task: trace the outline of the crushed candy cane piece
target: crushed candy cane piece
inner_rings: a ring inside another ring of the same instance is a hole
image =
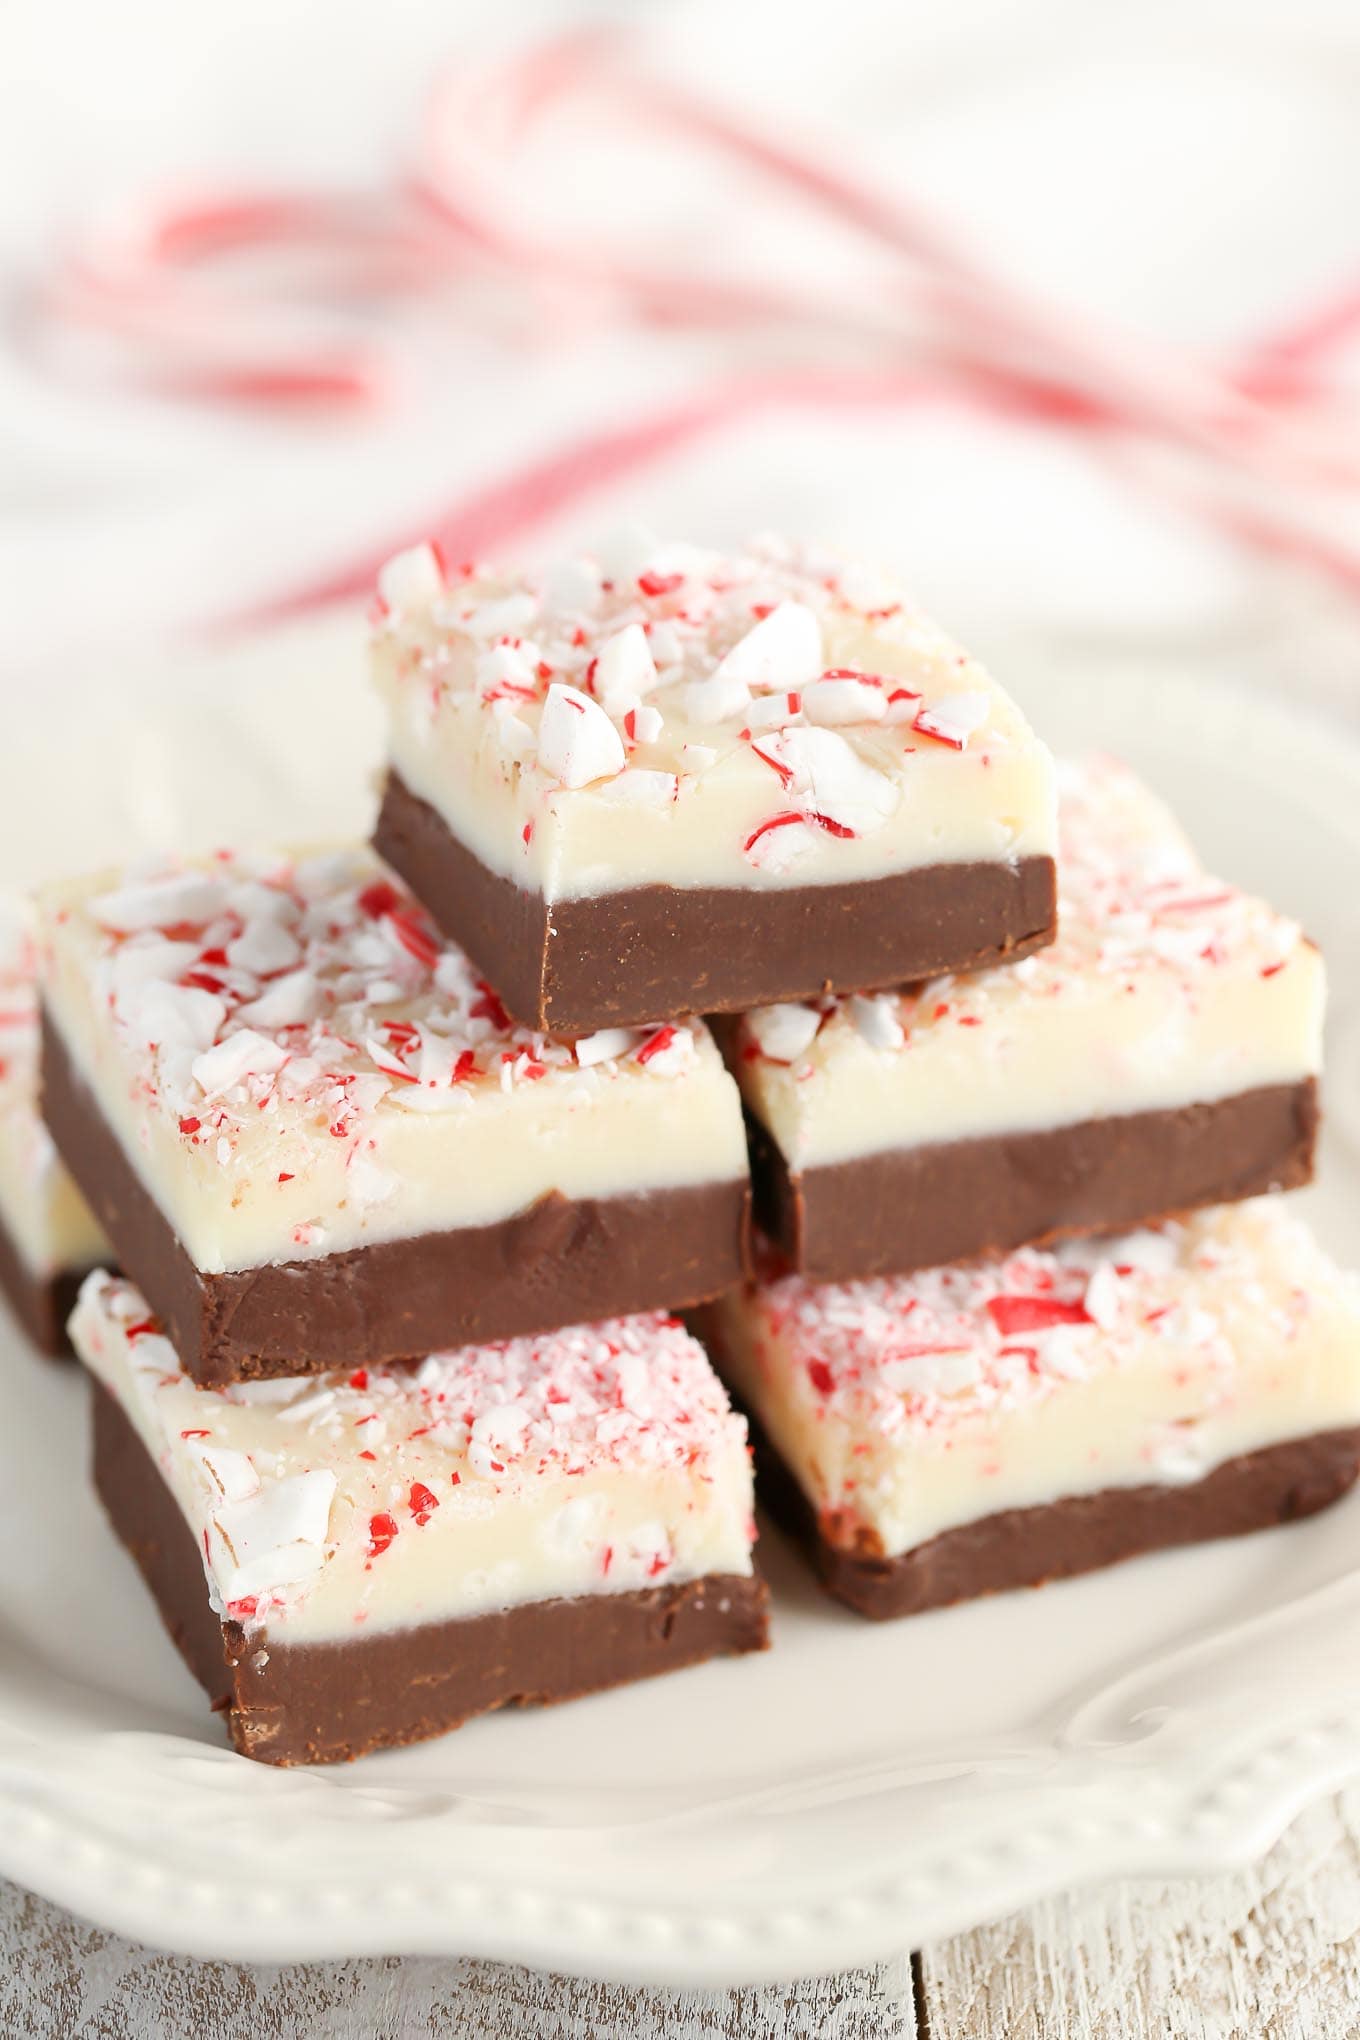
[[[744,714],[751,700],[750,687],[739,675],[725,673],[720,669],[708,678],[690,683],[685,690],[684,699],[685,712],[691,724],[706,725],[735,720]]]
[[[869,1047],[879,1050],[893,1050],[901,1047],[907,1036],[897,1013],[897,1000],[892,994],[873,996],[852,995],[849,1002],[850,1015],[857,1033]]]
[[[629,734],[633,741],[639,744],[652,744],[660,738],[664,729],[664,720],[659,710],[651,705],[645,703],[629,713]]]
[[[275,1041],[249,1027],[243,1027],[197,1057],[192,1064],[193,1077],[208,1098],[216,1097],[252,1076],[271,1076],[287,1061],[287,1051]]]
[[[378,588],[381,599],[391,611],[399,614],[429,605],[443,591],[444,577],[442,560],[435,544],[427,541],[399,553],[385,563],[378,574]]]
[[[622,771],[625,763],[624,745],[614,724],[600,706],[579,690],[556,682],[550,687],[539,723],[537,749],[538,764],[567,788],[577,789]]]
[[[919,709],[914,718],[914,729],[960,750],[966,748],[969,739],[987,720],[991,710],[991,700],[984,692],[972,691],[940,697]]]
[[[814,725],[831,726],[874,722],[884,718],[887,705],[886,693],[880,684],[856,677],[823,677],[804,689],[801,696],[801,707],[808,721]]]
[[[637,1030],[628,1028],[606,1028],[589,1035],[578,1038],[574,1044],[577,1063],[582,1068],[592,1067],[604,1061],[615,1060],[629,1053],[638,1038]]]
[[[637,705],[656,686],[658,676],[646,635],[639,624],[631,624],[602,643],[596,662],[595,683],[600,702],[607,713],[616,716]]]
[[[761,1053],[770,1061],[791,1064],[806,1051],[818,1033],[821,1016],[815,1007],[799,1004],[781,1003],[751,1011],[745,1017],[745,1027]]]
[[[901,795],[895,782],[862,760],[843,736],[829,729],[794,728],[775,731],[764,740],[762,748],[788,776],[789,789],[812,820],[823,818],[858,835],[866,835],[881,827],[897,809]]]
[[[211,921],[225,903],[225,888],[219,879],[192,872],[172,875],[126,886],[92,900],[88,911],[100,926],[125,934]]]
[[[805,604],[792,600],[780,602],[729,650],[716,667],[715,678],[744,683],[749,690],[796,689],[816,679],[823,666],[822,630],[817,615]]]

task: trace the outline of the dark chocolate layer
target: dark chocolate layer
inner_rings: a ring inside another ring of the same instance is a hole
[[[374,841],[379,853],[405,878],[446,934],[468,951],[515,1017],[525,1024],[566,1035],[663,1019],[676,1013],[738,1011],[777,1001],[864,990],[1017,959],[1052,940],[1056,925],[1055,867],[1051,858],[942,864],[866,881],[795,888],[646,886],[552,904],[488,870],[450,831],[436,811],[389,772]]]
[[[1113,1488],[1036,1507],[999,1512],[950,1530],[899,1556],[883,1556],[869,1535],[851,1549],[832,1540],[790,1469],[754,1424],[758,1498],[777,1522],[802,1545],[826,1591],[866,1617],[884,1621],[996,1593],[1079,1575],[1146,1553],[1277,1526],[1317,1513],[1347,1493],[1360,1472],[1360,1429],[1333,1430],[1232,1458],[1195,1483]]]
[[[760,1579],[725,1575],[638,1591],[531,1603],[500,1613],[359,1636],[345,1643],[290,1645],[261,1634],[247,1640],[238,1624],[219,1621],[209,1604],[200,1553],[169,1489],[113,1395],[97,1385],[94,1400],[94,1472],[97,1489],[116,1532],[140,1568],[171,1637],[226,1723],[232,1742],[241,1755],[276,1764],[341,1761],[442,1734],[478,1714],[503,1707],[563,1701],[723,1655],[768,1648],[768,1592]]]
[[[793,1173],[771,1135],[748,1113],[748,1130],[758,1222],[792,1265],[817,1282],[906,1273],[1090,1232],[1118,1231],[1198,1207],[1301,1186],[1311,1180],[1318,1120],[1317,1083],[1312,1078],[1175,1109],[1106,1117],[1069,1126],[891,1150]]]
[[[7,1229],[0,1222],[0,1292],[30,1342],[42,1352],[53,1358],[70,1357],[72,1350],[65,1328],[86,1270],[63,1270],[45,1277],[36,1276],[23,1259]]]
[[[43,1042],[44,1112],[68,1168],[112,1240],[120,1265],[161,1320],[187,1372],[202,1385],[417,1359],[431,1352],[657,1308],[672,1309],[714,1296],[743,1277],[751,1193],[745,1180],[575,1201],[554,1194],[496,1224],[379,1243],[318,1258],[217,1274],[199,1271],[135,1171],[76,1071],[56,1029],[45,1023]]]

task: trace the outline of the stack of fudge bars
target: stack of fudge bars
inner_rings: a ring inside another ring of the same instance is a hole
[[[70,1333],[96,1380],[94,1476],[110,1518],[242,1753],[272,1762],[329,1760],[434,1734],[494,1706],[566,1697],[767,1642],[767,1593],[753,1566],[753,1482],[836,1596],[870,1617],[895,1616],[1309,1513],[1343,1494],[1360,1466],[1360,1291],[1327,1260],[1279,1196],[1312,1173],[1323,995],[1321,958],[1292,922],[1205,873],[1169,814],[1123,767],[1100,759],[1060,772],[1010,699],[876,570],[770,539],[728,558],[631,534],[538,580],[449,566],[427,545],[389,563],[374,610],[372,656],[391,734],[376,842],[161,861],[50,888],[41,903],[43,1115],[70,1178],[39,1148],[33,991],[16,965],[5,1020],[21,1041],[0,1164],[9,1285],[36,1325],[64,1279],[90,1262]]]

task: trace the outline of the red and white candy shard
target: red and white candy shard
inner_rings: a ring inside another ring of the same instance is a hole
[[[820,1022],[818,1010],[799,1003],[783,1003],[760,1009],[748,1015],[745,1023],[747,1036],[763,1058],[775,1063],[792,1064],[807,1050],[816,1036]]]
[[[724,1373],[792,1469],[833,1541],[849,1545],[865,1533],[891,1556],[979,1518],[1112,1488],[1197,1480],[1237,1455],[1360,1421],[1360,1281],[1338,1272],[1280,1198],[1215,1209],[1153,1231],[1046,1252],[1028,1249],[999,1262],[850,1284],[816,1286],[788,1277],[729,1294],[719,1305]]]
[[[765,735],[758,751],[774,763],[784,791],[813,822],[830,820],[854,835],[871,835],[892,815],[901,797],[897,785],[863,762],[845,736],[829,729],[792,727]]]
[[[378,595],[387,613],[400,613],[431,603],[442,593],[444,584],[443,567],[437,550],[431,543],[425,542],[398,554],[389,560],[378,574]]]
[[[942,697],[919,708],[913,720],[914,729],[960,750],[965,749],[971,736],[984,724],[990,711],[990,703],[986,694],[979,690]]]
[[[37,952],[28,904],[18,898],[0,897],[0,1233],[24,1271],[37,1283],[46,1283],[60,1273],[86,1270],[109,1255],[108,1242],[56,1152],[40,1112]]]
[[[592,1197],[743,1178],[746,1167],[739,1098],[702,1021],[675,1021],[658,1050],[655,1029],[615,1030],[576,1045],[515,1026],[462,951],[442,939],[408,892],[369,851],[355,848],[318,855],[219,856],[202,864],[160,867],[62,885],[47,894],[47,1002],[53,1022],[98,1108],[200,1269],[211,1272],[338,1252],[374,1241],[496,1222],[551,1192]]]
[[[828,726],[864,724],[883,720],[887,710],[887,695],[884,683],[855,677],[828,677],[814,682],[802,690],[801,709],[809,723]]]
[[[1169,811],[1125,768],[1107,757],[1061,767],[1059,930],[1054,944],[1014,965],[866,998],[851,995],[744,1016],[731,1062],[748,1104],[796,1170],[888,1150],[1211,1102],[1270,1085],[1296,1083],[1320,1070],[1325,983],[1322,958],[1293,921],[1204,871]]]
[[[1051,762],[1017,710],[982,668],[926,620],[897,585],[834,553],[764,537],[733,557],[667,544],[635,529],[535,580],[470,565],[447,570],[434,554],[404,555],[384,577],[373,641],[374,678],[388,705],[390,763],[488,868],[555,901],[647,883],[765,886],[877,876],[930,863],[1052,854],[1054,833]],[[610,789],[633,771],[652,775],[614,797]]]
[[[596,780],[612,778],[623,770],[626,756],[622,737],[605,711],[580,690],[556,683],[549,689],[540,718],[537,743],[537,760],[543,771],[567,788],[577,789]]]
[[[623,715],[639,706],[643,698],[657,685],[658,675],[645,632],[640,624],[634,622],[604,641],[596,661],[594,684],[603,707],[610,716]]]
[[[730,646],[715,668],[715,677],[744,685],[750,691],[796,689],[813,682],[823,669],[824,653],[821,624],[817,613],[804,601],[782,600]]]
[[[82,1361],[114,1395],[158,1466],[205,1557],[206,1591],[217,1614],[281,1642],[311,1643],[475,1615],[552,1597],[628,1591],[707,1576],[751,1573],[752,1491],[745,1422],[733,1412],[701,1349],[676,1321],[651,1315],[431,1356],[414,1369],[369,1369],[211,1391],[193,1385],[132,1285],[102,1274],[87,1279],[72,1324]]]

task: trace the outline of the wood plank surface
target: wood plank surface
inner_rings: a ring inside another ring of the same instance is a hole
[[[149,1950],[78,1920],[13,1885],[0,1883],[0,2033],[4,2040],[426,2040],[747,2040],[776,2034],[792,2040],[914,2040],[917,2030],[910,1959],[874,1970],[768,1989],[678,1993],[598,1984],[489,1962],[394,1958],[283,1965],[199,1963]]]
[[[1101,1892],[1052,1900],[923,1952],[918,1964],[922,2032],[934,2040],[996,2035],[1008,2040],[1292,2040],[1347,2040],[1360,2032],[1360,1787],[1308,1810],[1260,1865],[1233,1877],[1159,1884],[1117,1884]]]

